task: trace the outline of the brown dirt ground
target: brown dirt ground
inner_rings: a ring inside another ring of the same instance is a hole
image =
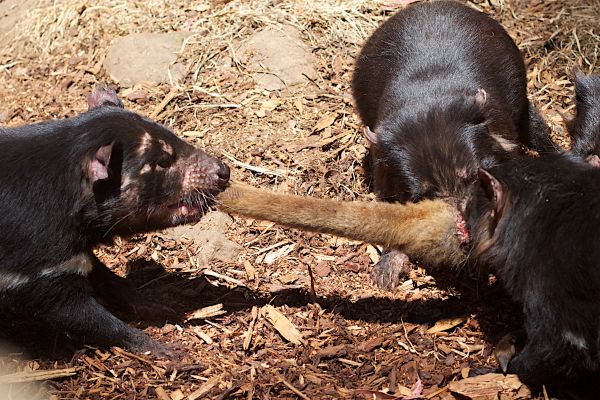
[[[411,280],[393,293],[376,289],[368,280],[368,272],[377,256],[370,246],[325,235],[305,233],[237,217],[227,236],[244,247],[243,256],[230,262],[212,261],[208,270],[198,267],[197,244],[171,241],[158,233],[120,241],[97,252],[109,266],[141,287],[141,291],[176,309],[179,317],[170,321],[128,322],[145,328],[156,340],[185,346],[188,355],[179,362],[84,346],[60,334],[46,332],[42,327],[3,315],[1,332],[14,349],[0,358],[0,368],[7,372],[78,367],[75,376],[50,381],[43,386],[12,387],[13,394],[25,389],[54,399],[166,399],[386,398],[383,393],[420,398],[453,399],[448,383],[461,380],[469,370],[494,367],[493,346],[504,333],[518,326],[519,314],[493,282],[465,271],[432,277],[419,267],[411,275]],[[192,34],[178,58],[189,67],[185,82],[179,86],[147,85],[119,91],[127,107],[168,125],[187,140],[224,158],[232,167],[234,177],[254,185],[294,193],[349,200],[371,198],[363,163],[367,147],[350,96],[350,80],[354,58],[367,35],[394,10],[394,2],[346,0],[334,1],[253,0],[249,1],[142,1],[100,0],[93,6],[77,0],[60,0],[33,5],[5,37],[0,52],[0,123],[10,126],[73,115],[86,109],[85,97],[97,82],[111,82],[101,65],[112,38],[134,32],[186,30]],[[558,111],[572,111],[571,67],[578,61],[587,72],[599,68],[600,3],[596,0],[493,0],[468,3],[500,20],[519,44],[528,62],[530,93],[552,126],[558,144],[569,146]],[[318,78],[313,82],[274,93],[257,89],[247,68],[235,58],[236,44],[261,28],[285,24],[298,26],[317,60]],[[286,341],[265,318],[263,306],[269,304],[282,313],[300,330],[304,343],[297,345]],[[204,319],[186,319],[194,310],[221,303],[225,313]],[[460,324],[436,335],[426,332],[439,319],[460,317]],[[316,300],[309,293],[308,265],[314,269]],[[332,113],[330,125],[315,133],[319,119]],[[246,350],[243,343],[249,331],[252,339]],[[172,99],[164,107],[160,102],[171,94]],[[358,388],[381,393],[355,392]],[[211,271],[233,279],[217,278]],[[523,396],[523,391],[502,398]]]

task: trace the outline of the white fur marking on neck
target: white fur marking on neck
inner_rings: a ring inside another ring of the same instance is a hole
[[[578,348],[579,349],[584,350],[588,348],[586,342],[584,338],[571,332],[572,331],[565,330],[562,336],[565,341],[570,344]]]
[[[92,262],[89,256],[85,253],[81,253],[55,266],[43,269],[39,274],[39,277],[44,277],[61,275],[66,274],[78,274],[83,276],[87,276],[92,270]]]
[[[9,272],[5,272],[0,275],[0,291],[9,290],[14,289],[27,283],[31,279],[27,276],[19,273]]]
[[[517,149],[518,145],[510,140],[499,135],[494,134],[490,134],[491,137],[499,144],[502,149],[508,152],[511,152]]]

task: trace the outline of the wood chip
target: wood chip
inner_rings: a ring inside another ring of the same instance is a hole
[[[298,345],[302,344],[303,340],[302,334],[298,330],[287,318],[287,317],[280,312],[271,305],[266,305],[261,309],[266,318],[281,335],[283,337],[290,342]]]
[[[237,279],[221,274],[211,270],[206,269],[202,271],[205,276],[209,276],[217,278],[233,284],[239,286],[245,286],[245,284],[241,281]]]
[[[520,381],[516,375],[505,375],[496,373],[492,373],[473,377],[449,383],[448,387],[451,392],[465,397],[468,399],[493,399],[504,398],[508,396],[512,399],[527,399],[531,398],[531,391]]]
[[[270,265],[274,263],[277,260],[281,258],[286,256],[293,251],[296,245],[294,243],[287,245],[283,246],[276,250],[274,250],[270,252],[265,256],[264,261],[265,264]]]
[[[205,319],[225,314],[227,312],[223,309],[223,305],[222,303],[214,305],[205,307],[197,310],[193,312],[188,316],[187,320],[198,319]]]
[[[379,336],[368,339],[368,340],[361,343],[357,346],[357,350],[365,352],[369,352],[383,344],[384,338],[383,336]]]
[[[196,326],[191,328],[194,333],[202,340],[207,344],[212,344],[213,342],[212,338],[207,334],[199,327]]]
[[[186,397],[180,389],[178,389],[176,390],[170,394],[170,396],[171,400],[182,400]]]
[[[161,386],[157,386],[155,389],[157,397],[160,400],[172,400],[170,396],[167,393]]]
[[[258,317],[258,308],[255,306],[253,306],[251,311],[252,319],[246,332],[243,343],[243,348],[245,351],[248,350],[251,342],[252,337],[255,324]]]
[[[129,358],[135,359],[147,365],[153,365],[153,363],[149,360],[145,358],[129,352],[121,348],[117,347],[110,347],[113,352]]]
[[[311,400],[309,397],[304,394],[299,390],[295,387],[283,377],[281,376],[279,376],[279,378],[284,385],[288,387],[291,391],[301,398],[307,400]]]
[[[347,345],[343,344],[340,345],[332,346],[317,351],[316,355],[320,358],[326,358],[339,357],[347,354]]]
[[[436,322],[435,325],[427,330],[427,333],[432,334],[445,331],[453,328],[463,323],[467,320],[467,316],[462,316],[462,317],[443,319]]]
[[[254,266],[247,260],[244,261],[244,266],[246,273],[247,279],[251,281],[254,281],[256,278],[256,272]]]
[[[215,375],[207,380],[205,383],[200,386],[200,388],[195,391],[188,396],[188,400],[196,400],[202,398],[214,387],[221,381],[223,375]]]
[[[331,114],[327,114],[319,119],[315,125],[314,129],[313,130],[314,132],[318,132],[333,124],[333,123],[336,119],[338,115],[337,113],[329,113]]]
[[[76,375],[78,371],[83,368],[78,367],[52,370],[44,370],[28,371],[18,372],[6,375],[0,376],[0,383],[16,383],[37,381],[41,381]]]

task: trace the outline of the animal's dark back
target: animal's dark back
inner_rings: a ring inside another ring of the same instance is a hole
[[[423,105],[435,99],[437,90],[447,92],[456,84],[463,87],[466,83],[475,90],[482,86],[495,103],[510,105],[509,112],[516,127],[522,114],[527,106],[524,100],[526,87],[525,68],[519,50],[500,24],[480,12],[455,2],[441,1],[413,5],[393,16],[368,39],[356,63],[353,84],[354,94],[359,112],[364,123],[372,128],[380,117],[382,104],[389,104],[395,107],[409,102],[413,105]],[[433,76],[438,76],[444,87],[427,87],[428,98],[423,96],[423,90],[418,86]]]

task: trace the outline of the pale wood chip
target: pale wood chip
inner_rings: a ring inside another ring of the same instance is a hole
[[[223,375],[215,375],[207,380],[207,381],[200,386],[200,388],[195,391],[188,396],[188,400],[194,400],[202,398],[214,387],[221,381]]]
[[[262,309],[263,313],[267,319],[281,335],[287,340],[294,344],[298,345],[302,344],[303,340],[302,334],[298,330],[294,325],[294,324],[289,321],[286,316],[270,305],[265,305]]]
[[[44,370],[28,371],[18,372],[6,375],[0,376],[0,383],[14,383],[38,381],[48,380],[76,375],[78,371],[82,369],[81,367],[73,367],[69,368],[52,370]]]
[[[444,319],[437,321],[434,326],[428,329],[427,333],[431,334],[445,331],[453,328],[463,323],[467,320],[467,316],[460,316],[462,317]]]
[[[205,307],[197,310],[193,312],[188,316],[187,320],[198,319],[205,319],[225,314],[227,312],[223,308],[223,304],[219,303],[214,305]]]
[[[329,113],[331,114],[327,114],[319,119],[316,124],[313,130],[315,132],[317,132],[324,129],[329,126],[333,124],[336,119],[338,115],[337,113]]]
[[[244,338],[243,344],[243,348],[245,351],[248,350],[251,342],[252,337],[255,324],[258,317],[258,308],[255,306],[253,306],[251,311],[252,319],[250,323],[247,331]]]
[[[459,381],[452,382],[448,385],[448,389],[452,392],[470,399],[491,399],[504,398],[510,395],[512,399],[520,399],[531,398],[531,391],[518,379],[517,375],[505,375],[497,373],[492,373],[464,379]]]

